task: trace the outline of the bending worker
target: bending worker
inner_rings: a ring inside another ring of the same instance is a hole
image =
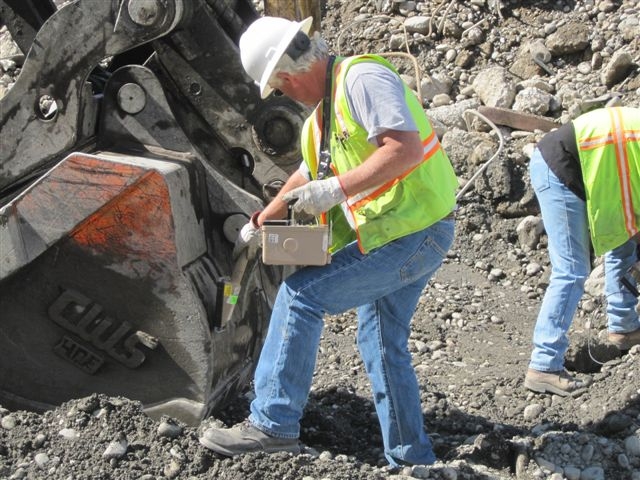
[[[287,204],[294,201],[294,210],[317,216],[320,222],[330,224],[332,233],[332,262],[323,266],[304,267],[287,277],[277,294],[267,334],[254,376],[255,399],[251,402],[249,419],[230,429],[208,429],[199,441],[211,450],[227,456],[258,451],[299,453],[300,422],[310,391],[325,314],[337,314],[356,307],[358,316],[357,345],[370,381],[384,444],[385,455],[391,465],[430,464],[435,461],[432,445],[423,425],[419,388],[408,347],[411,319],[426,284],[441,264],[454,239],[455,174],[417,98],[403,82],[394,68],[381,57],[370,55],[344,58],[329,56],[326,43],[317,32],[310,38],[307,34],[313,19],[298,22],[272,17],[262,17],[251,24],[240,40],[241,60],[246,71],[259,85],[263,99],[275,88],[292,99],[315,108],[302,127],[301,145],[304,162],[290,177],[278,195],[240,231],[240,242],[256,242],[258,230],[265,220],[286,218]]]
[[[529,390],[567,395],[586,386],[564,370],[564,357],[569,345],[567,334],[591,268],[590,245],[597,256],[604,255],[605,277],[609,342],[624,351],[640,343],[640,321],[635,309],[638,299],[620,283],[630,266],[638,260],[636,250],[640,221],[640,108],[614,107],[591,111],[545,135],[536,148],[530,162],[531,181],[537,197],[548,238],[548,249],[552,268],[550,282],[543,299],[533,334],[534,346],[524,384]]]

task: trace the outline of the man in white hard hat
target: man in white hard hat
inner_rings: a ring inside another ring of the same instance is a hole
[[[440,266],[453,241],[456,176],[415,94],[405,85],[392,65],[377,55],[336,58],[329,55],[327,45],[318,34],[307,36],[312,18],[299,22],[264,16],[251,24],[239,41],[243,67],[256,82],[264,98],[274,89],[315,109],[303,126],[301,137],[302,163],[300,169],[293,173],[276,198],[241,229],[239,242],[247,244],[257,242],[259,229],[265,220],[286,218],[288,204],[293,203],[294,210],[317,216],[319,222],[332,226],[332,261],[327,265],[300,268],[283,282],[276,297],[269,328],[254,377],[255,399],[251,402],[249,419],[230,429],[211,428],[204,432],[201,443],[217,453],[229,456],[257,451],[298,453],[301,419],[311,386],[325,315],[358,309],[358,348],[370,381],[384,445],[384,455],[391,466],[434,463],[435,459],[430,440],[424,428],[419,388],[408,347],[411,319],[419,299],[429,279]]]

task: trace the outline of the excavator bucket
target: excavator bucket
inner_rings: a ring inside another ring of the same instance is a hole
[[[297,163],[299,130],[306,112],[299,106],[279,96],[263,101],[241,66],[236,44],[243,29],[258,16],[249,0],[73,1],[36,23],[51,8],[34,0],[0,0],[0,13],[12,32],[34,32],[19,38],[27,57],[17,82],[0,104],[0,405],[39,411],[94,392],[140,400],[151,416],[171,415],[192,425],[222,406],[249,384],[262,344],[282,269],[260,263],[258,252],[233,250],[240,226],[275,193]],[[19,29],[27,20],[31,29]]]
[[[96,392],[128,396],[142,401],[147,408],[194,421],[205,415],[214,383],[246,382],[244,367],[250,365],[262,338],[265,311],[260,311],[260,295],[249,279],[245,283],[246,296],[239,301],[253,322],[216,324],[217,312],[207,312],[202,298],[216,293],[226,280],[215,277],[213,266],[207,263],[204,229],[192,204],[189,167],[175,162],[118,155],[112,156],[72,153],[3,209],[0,242],[3,248],[0,353],[2,396],[13,404],[37,409],[58,404],[74,396],[84,396]],[[208,273],[209,283],[198,281]]]

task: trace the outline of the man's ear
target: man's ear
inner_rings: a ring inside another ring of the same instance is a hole
[[[280,81],[289,85],[291,83],[293,75],[287,72],[279,72],[275,75],[280,79]]]

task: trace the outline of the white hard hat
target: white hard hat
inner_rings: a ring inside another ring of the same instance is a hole
[[[313,17],[308,17],[300,22],[288,20],[284,18],[265,16],[254,21],[242,35],[239,42],[241,59],[244,69],[260,88],[261,97],[266,98],[273,90],[267,83],[271,77],[274,69],[296,35],[301,31],[308,35],[313,21]]]

